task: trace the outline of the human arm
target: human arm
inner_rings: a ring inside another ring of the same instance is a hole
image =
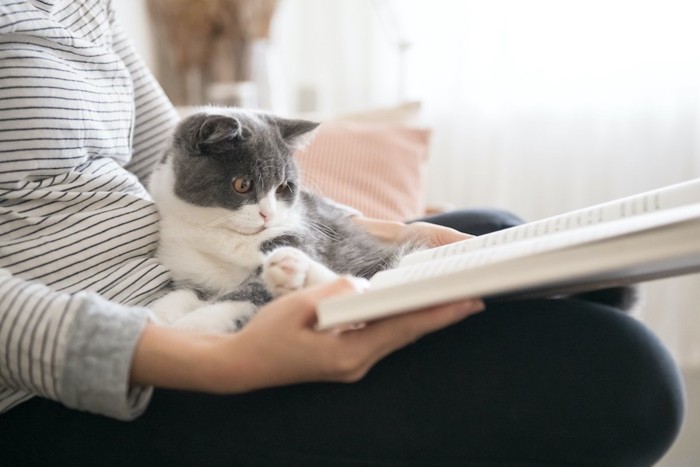
[[[6,270],[0,268],[0,343],[0,413],[34,395],[58,401],[69,407],[121,419],[133,419],[145,409],[151,393],[150,388],[138,386],[129,387],[127,383],[132,353],[146,320],[147,309],[126,307],[109,302],[94,294],[86,293],[71,294],[56,292],[41,284],[11,276]]]
[[[482,309],[483,303],[477,300],[456,303],[374,322],[351,332],[320,332],[315,329],[315,305],[320,299],[336,294],[353,292],[353,285],[346,278],[329,284],[293,293],[268,304],[239,333],[223,335],[207,335],[150,325],[146,326],[134,354],[131,375],[132,384],[221,393],[238,393],[262,388],[314,381],[352,382],[361,378],[381,358],[431,332],[454,323]]]

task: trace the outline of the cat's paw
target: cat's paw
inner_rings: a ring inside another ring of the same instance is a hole
[[[263,270],[261,276],[271,294],[276,297],[299,289],[306,285],[309,269],[312,261],[304,252],[292,247],[281,247],[276,249],[267,256],[263,263]]]
[[[173,323],[192,311],[205,304],[199,299],[194,291],[187,289],[180,289],[168,293],[155,301],[149,306],[152,321],[157,324],[166,325]]]
[[[301,250],[291,247],[281,247],[276,249],[268,255],[263,264],[262,278],[271,294],[276,297],[302,288],[307,286],[325,283],[332,281],[339,277],[336,273],[312,259]]]
[[[171,325],[176,328],[186,329],[203,332],[226,333],[234,332],[242,328],[253,316],[257,309],[253,303],[237,301],[225,301],[206,305],[195,310],[181,318]]]

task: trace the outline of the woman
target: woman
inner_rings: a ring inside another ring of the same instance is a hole
[[[140,465],[651,465],[666,451],[679,429],[683,402],[677,370],[659,342],[640,324],[612,308],[576,300],[545,300],[490,305],[484,314],[482,301],[472,300],[385,320],[349,334],[320,333],[313,330],[315,303],[323,297],[352,290],[347,280],[293,294],[265,306],[241,332],[231,335],[201,335],[148,324],[145,306],[161,294],[170,277],[153,256],[157,235],[157,212],[141,183],[156,162],[177,117],[166,97],[131,48],[106,0],[9,0],[0,7],[0,152],[0,363],[0,461],[5,465],[113,465],[129,463]],[[515,220],[504,213],[462,212],[431,220],[449,227],[421,223],[400,225],[358,218],[375,235],[394,239],[417,231],[437,245],[467,237],[457,230],[477,233],[511,225]]]

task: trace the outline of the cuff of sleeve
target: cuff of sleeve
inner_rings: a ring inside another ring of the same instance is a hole
[[[99,414],[122,420],[131,420],[143,413],[149,403],[152,393],[152,387],[129,387],[129,379],[131,364],[134,352],[142,331],[148,319],[148,311],[143,308],[135,308],[119,305],[92,294],[85,294],[84,301],[70,330],[64,370],[60,386],[61,401],[68,407]]]

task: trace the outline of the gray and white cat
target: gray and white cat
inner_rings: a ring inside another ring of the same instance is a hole
[[[157,322],[181,327],[212,331],[235,331],[247,322],[259,306],[279,295],[310,285],[329,281],[341,274],[367,278],[396,263],[404,253],[417,247],[413,242],[397,245],[381,242],[353,222],[348,209],[306,191],[300,185],[299,171],[292,154],[308,140],[317,123],[282,118],[269,114],[229,108],[206,108],[185,119],[175,129],[170,147],[152,175],[149,187],[161,215],[158,259],[171,269],[176,289],[154,303],[151,307]]]

